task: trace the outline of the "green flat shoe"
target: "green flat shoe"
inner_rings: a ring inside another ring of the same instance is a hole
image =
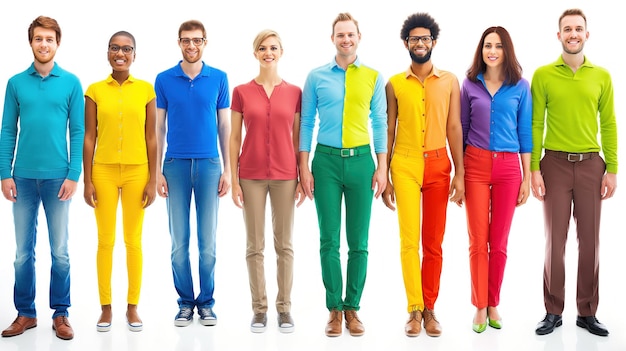
[[[489,326],[495,329],[501,329],[502,327],[502,320],[495,320],[488,318],[488,322]]]
[[[479,333],[481,333],[485,331],[487,326],[487,323],[481,323],[479,324],[472,324],[472,328],[474,332]]]

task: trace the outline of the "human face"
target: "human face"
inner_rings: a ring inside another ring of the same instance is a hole
[[[361,35],[353,21],[349,20],[350,21],[340,21],[335,24],[334,31],[331,37],[336,47],[337,55],[346,58],[352,58],[356,55],[356,51],[361,38]]]
[[[502,65],[504,59],[504,55],[503,46],[499,34],[495,33],[489,33],[485,38],[483,44],[482,53],[482,57],[487,67],[496,67]]]
[[[34,55],[34,60],[39,63],[44,64],[51,62],[54,58],[57,49],[59,45],[56,38],[56,33],[54,30],[41,27],[35,27],[33,33],[32,41],[30,43],[32,51]]]
[[[121,35],[119,35],[112,38],[109,44],[108,52],[108,59],[113,71],[128,71],[135,57],[134,44],[131,38]],[[123,52],[129,50],[130,47],[130,52]],[[117,49],[117,52],[114,50]]]
[[[186,31],[182,31],[180,35],[179,43],[183,56],[184,61],[191,63],[199,62],[202,58],[203,51],[205,47],[206,41],[201,30],[197,29],[198,30]],[[203,38],[202,42],[199,46],[194,43],[194,38]],[[184,44],[182,39],[190,39],[188,45]]]
[[[254,54],[257,59],[262,67],[267,66],[275,66],[279,60],[282,55],[283,51],[281,47],[280,43],[276,37],[270,36],[263,40]]]
[[[564,16],[560,24],[560,30],[557,35],[562,44],[563,51],[568,54],[577,54],[582,52],[585,42],[589,36],[589,33],[586,29],[584,17],[577,15]]]
[[[436,40],[432,40],[430,43],[426,44],[421,40],[416,43],[410,43],[405,39],[404,44],[408,51],[412,61],[418,64],[423,64],[429,61],[431,56],[432,50],[436,44]],[[416,36],[424,37],[431,36],[430,30],[426,28],[419,27],[412,29],[409,33],[409,37]]]

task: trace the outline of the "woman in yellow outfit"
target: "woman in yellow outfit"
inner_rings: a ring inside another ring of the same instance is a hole
[[[142,248],[141,243],[144,209],[154,201],[156,192],[156,161],[157,153],[155,92],[151,84],[130,75],[129,69],[135,58],[135,38],[129,32],[121,31],[114,34],[109,41],[107,55],[113,72],[107,79],[90,85],[85,94],[85,135],[83,155],[84,171],[84,198],[88,205],[94,208],[98,230],[97,268],[99,293],[102,312],[97,324],[97,331],[110,331],[112,318],[111,301],[111,279],[113,250],[115,239],[117,205],[121,197],[124,239],[127,257],[128,287],[126,320],[130,331],[142,331],[143,325],[137,311],[142,275]]]

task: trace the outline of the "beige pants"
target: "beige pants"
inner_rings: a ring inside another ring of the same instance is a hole
[[[274,235],[274,246],[277,257],[277,271],[278,293],[276,299],[276,306],[277,312],[289,312],[291,305],[291,293],[293,278],[293,258],[292,235],[295,203],[294,199],[297,180],[255,180],[241,179],[240,183],[244,197],[243,213],[247,234],[247,240],[246,257],[248,269],[253,311],[255,313],[266,313],[268,308],[264,268],[266,201],[268,193],[270,198],[272,224]]]

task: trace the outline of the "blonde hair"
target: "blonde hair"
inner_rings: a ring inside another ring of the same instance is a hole
[[[258,33],[253,42],[253,49],[255,53],[259,48],[264,40],[270,37],[274,37],[278,40],[279,46],[281,50],[283,49],[282,45],[282,41],[279,35],[276,31],[269,29],[265,29]]]

